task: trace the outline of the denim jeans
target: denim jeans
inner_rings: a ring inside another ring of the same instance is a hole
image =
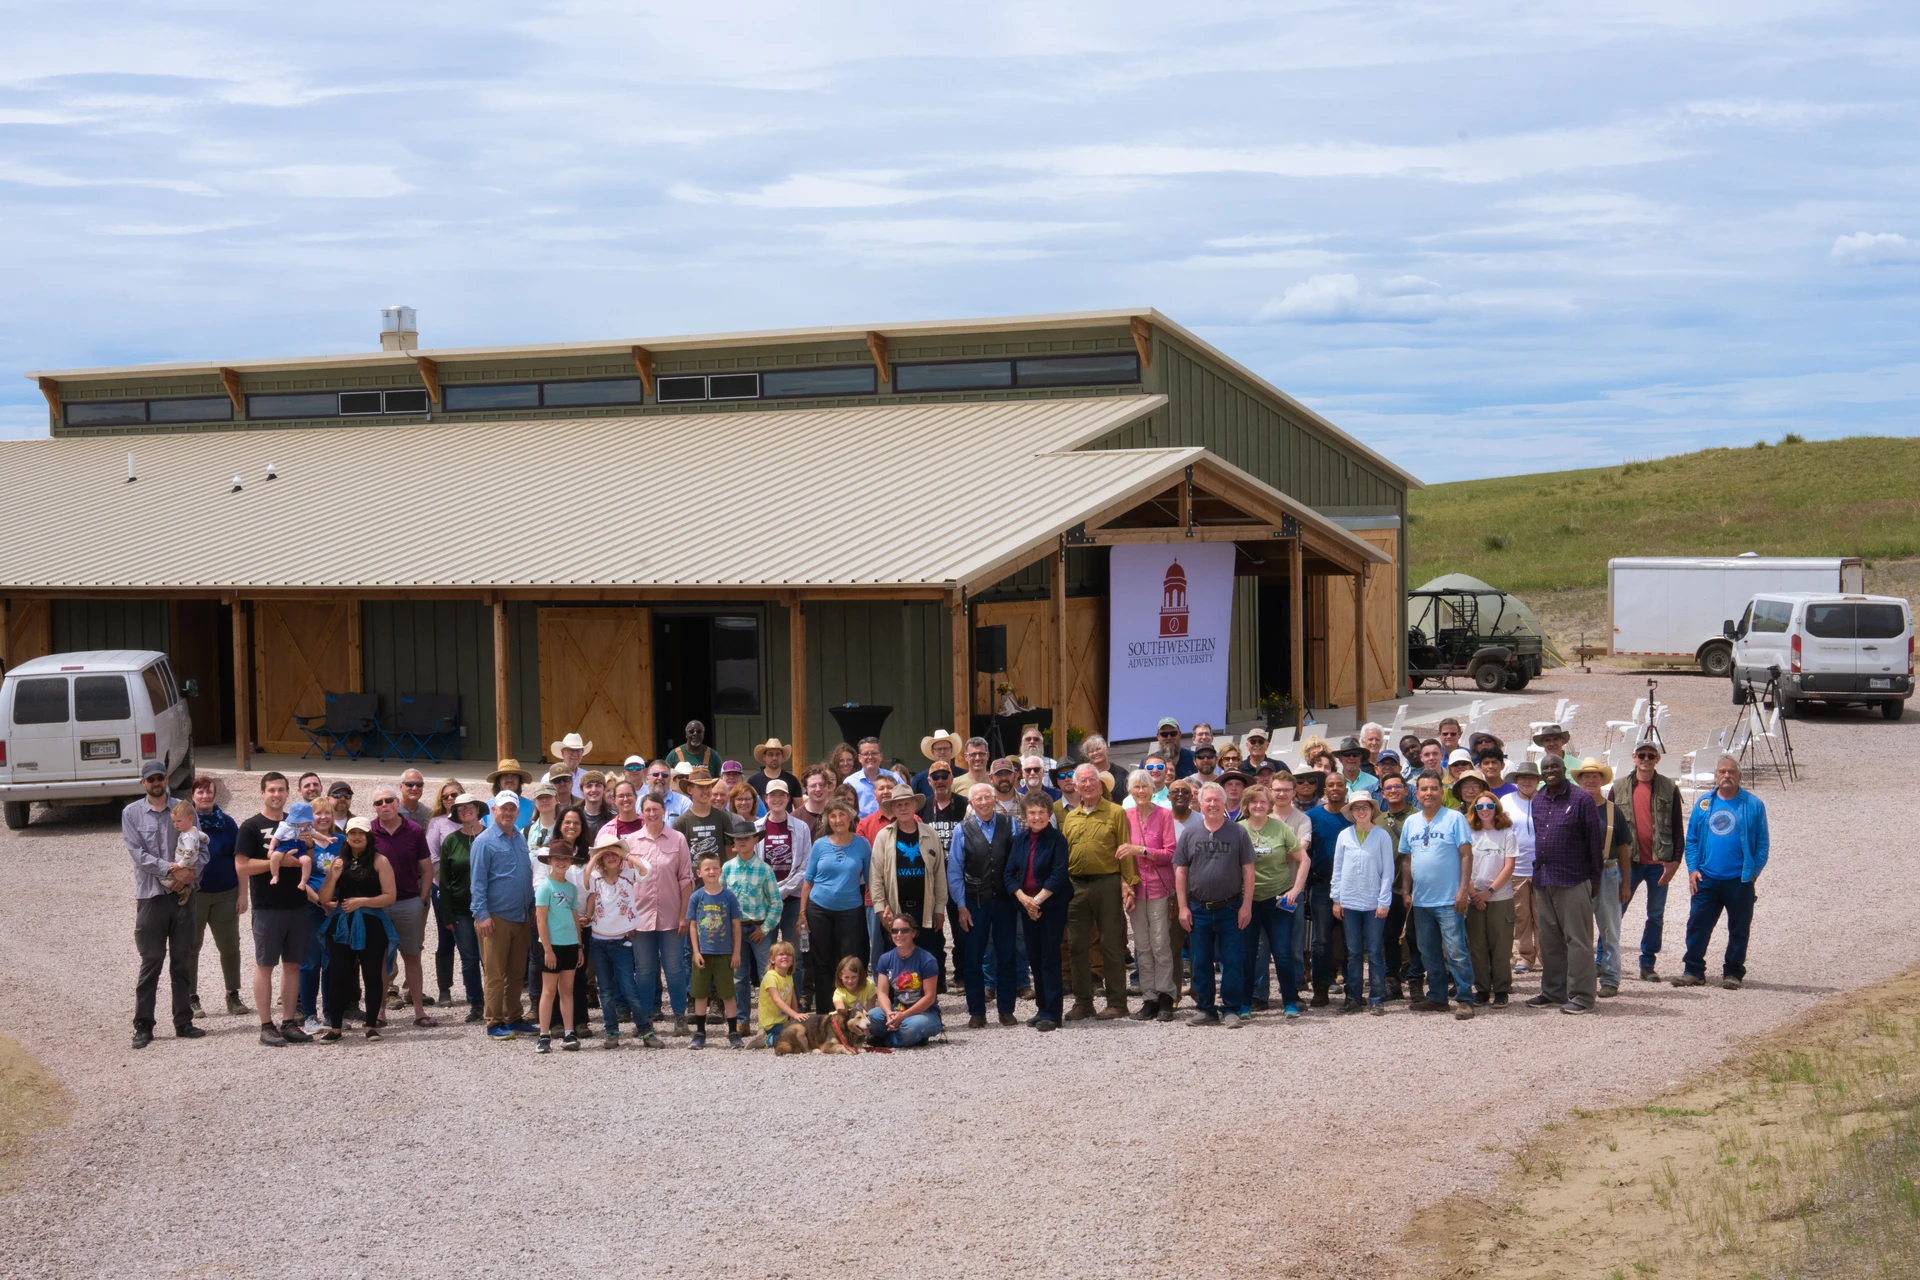
[[[685,1015],[690,977],[690,957],[686,943],[676,929],[654,931],[637,931],[629,936],[633,944],[637,976],[644,1002],[644,1012],[649,1020],[661,1016],[659,980],[664,975],[669,1007],[676,1018]]]
[[[440,886],[436,884],[431,887],[430,896],[433,917],[436,925],[435,967],[439,990],[450,991],[458,949],[453,927],[452,910],[443,905]]]
[[[1413,908],[1413,916],[1424,961],[1427,984],[1427,998],[1432,1004],[1447,1005],[1447,978],[1451,975],[1459,1001],[1469,1005],[1473,1003],[1473,978],[1461,915],[1450,905],[1439,907],[1423,907],[1416,904]]]
[[[1687,939],[1684,967],[1689,975],[1705,977],[1706,950],[1723,911],[1727,917],[1728,939],[1723,965],[1723,976],[1744,979],[1751,921],[1757,897],[1754,882],[1734,879],[1716,879],[1703,876],[1692,896],[1686,933]]]
[[[1218,1015],[1222,1010],[1239,1014],[1251,1009],[1244,976],[1245,933],[1238,924],[1238,902],[1209,909],[1189,903],[1193,926],[1189,941],[1192,947],[1192,981],[1196,1004],[1201,1012]],[[1220,964],[1222,975],[1219,1004],[1215,1002],[1214,964]]]
[[[1050,899],[1041,909],[1038,920],[1028,916],[1024,909],[1019,909],[1020,920],[1026,937],[1038,1015],[1058,1025],[1063,1017],[1063,996],[1062,948],[1067,928],[1066,904],[1056,899]]]
[[[1309,885],[1307,892],[1312,931],[1311,944],[1312,986],[1317,994],[1330,986],[1336,971],[1335,935],[1338,925],[1331,913],[1332,902],[1330,885]]]
[[[1295,968],[1294,934],[1298,908],[1289,909],[1284,906],[1284,896],[1254,900],[1251,923],[1243,933],[1243,984],[1248,971],[1255,975],[1248,987],[1248,998],[1240,1012],[1251,1013],[1251,999],[1267,1000],[1269,974],[1260,959],[1263,952],[1278,962],[1280,991],[1285,1005],[1295,1006],[1299,1004],[1298,974]]]
[[[904,1048],[920,1044],[943,1030],[937,1004],[926,1011],[906,1017],[895,1031],[886,1031],[886,1017],[878,1007],[870,1012],[869,1044],[879,1047]]]
[[[741,962],[734,967],[734,979],[741,1010],[750,1008],[752,992],[770,970],[768,953],[775,939],[772,933],[764,933],[758,942],[752,941],[753,921],[741,920]]]
[[[1632,888],[1635,893],[1644,884],[1647,890],[1646,915],[1640,946],[1640,966],[1644,969],[1654,969],[1662,943],[1664,914],[1670,884],[1660,884],[1664,863],[1636,864],[1632,867]]]
[[[1601,887],[1595,899],[1595,960],[1598,983],[1602,986],[1618,986],[1621,978],[1620,938],[1623,907],[1620,901],[1621,875],[1618,862],[1610,859],[1603,869]]]
[[[309,943],[306,955],[301,964],[298,993],[298,1006],[302,1016],[310,1018],[316,1016],[318,1002],[323,993],[322,978],[327,962],[328,950],[326,941],[322,935],[322,927],[327,914],[310,901],[306,906],[309,914]],[[328,1011],[331,1016],[334,997],[333,991],[329,988],[324,992]]]
[[[1345,985],[1348,1003],[1358,1003],[1362,997],[1363,963],[1370,969],[1371,985],[1368,994],[1371,1005],[1383,1005],[1386,996],[1384,944],[1386,919],[1371,911],[1343,908],[1342,924],[1344,929],[1347,954]]]
[[[967,1008],[970,1016],[984,1016],[986,1012],[987,968],[990,953],[996,1006],[1000,1013],[1012,1014],[1021,984],[1018,970],[1015,940],[1018,931],[1016,918],[1024,915],[1014,899],[1002,895],[969,910],[974,926],[962,935],[965,947],[962,974]]]
[[[648,1001],[639,979],[634,947],[630,939],[607,940],[589,936],[588,944],[601,993],[602,1021],[606,1033],[611,1039],[618,1036],[623,1013],[634,1023],[636,1035],[646,1035],[654,1029],[647,1007]]]
[[[468,1002],[474,1012],[483,1012],[485,997],[480,956],[479,940],[471,914],[451,914],[450,921],[460,964],[463,988]]]

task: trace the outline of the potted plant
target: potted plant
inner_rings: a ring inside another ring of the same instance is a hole
[[[1259,700],[1258,708],[1264,720],[1265,726],[1270,733],[1284,726],[1289,726],[1293,723],[1297,709],[1297,704],[1291,695],[1268,690]]]

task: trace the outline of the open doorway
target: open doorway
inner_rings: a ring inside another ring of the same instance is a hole
[[[1286,577],[1260,577],[1258,585],[1259,641],[1258,677],[1260,694],[1271,692],[1296,694],[1292,687],[1290,595]]]
[[[706,726],[706,741],[712,745],[719,739],[718,717],[758,716],[761,712],[761,652],[760,619],[756,613],[666,613],[655,611],[653,628],[656,722],[667,751],[684,743],[687,722],[698,719]]]

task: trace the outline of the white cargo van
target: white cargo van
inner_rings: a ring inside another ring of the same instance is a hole
[[[1914,636],[1910,604],[1900,597],[1800,592],[1772,592],[1754,596],[1738,621],[1726,620],[1723,633],[1732,645],[1735,700],[1739,702],[1744,681],[1759,689],[1778,673],[1780,715],[1790,718],[1805,701],[1832,704],[1878,704],[1885,718],[1898,720],[1912,688],[1914,672]]]
[[[1724,678],[1731,671],[1731,647],[1722,636],[1722,620],[1736,615],[1754,595],[1764,592],[1862,592],[1863,560],[1854,557],[1826,558],[1763,557],[1750,553],[1732,557],[1620,557],[1608,561],[1609,608],[1612,624],[1612,653],[1649,664],[1697,665],[1705,674]]]
[[[154,651],[114,650],[58,654],[26,661],[7,671],[0,685],[0,793],[7,828],[25,828],[32,803],[95,803],[139,796],[143,791],[138,769],[144,760],[158,760],[168,768],[170,786],[182,789],[193,776],[190,716],[165,654]]]

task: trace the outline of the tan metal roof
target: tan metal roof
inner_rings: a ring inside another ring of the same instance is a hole
[[[336,367],[412,366],[417,356],[444,361],[625,355],[636,345],[655,353],[831,341],[861,341],[869,331],[895,338],[1094,328],[1144,319],[1201,350],[1338,441],[1413,489],[1425,487],[1416,477],[1205,340],[1151,307],[846,326],[824,326],[577,342],[388,351],[376,350],[326,355],[213,362],[202,361],[26,371],[29,380],[82,381],[141,375],[213,374],[223,368],[244,372],[315,370]]]
[[[1201,448],[1065,452],[1165,405],[1165,396],[950,403],[647,418],[441,424],[0,442],[10,499],[0,514],[0,589],[171,588],[192,589],[632,587],[952,587],[1122,501],[1161,490],[1191,464],[1226,467]],[[1270,489],[1274,510],[1297,515],[1321,545],[1377,562],[1379,551]],[[130,448],[140,479],[125,480]]]

